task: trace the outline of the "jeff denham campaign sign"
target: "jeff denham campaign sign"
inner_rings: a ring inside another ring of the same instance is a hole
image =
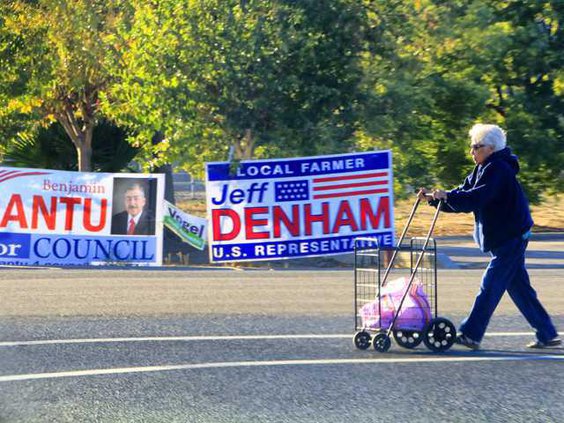
[[[207,210],[210,227],[208,239],[210,244],[210,257],[213,262],[283,259],[346,253],[353,250],[355,237],[376,237],[381,245],[392,245],[394,234],[391,151],[376,151],[366,153],[286,159],[241,162],[236,170],[230,171],[229,163],[206,163]]]
[[[162,265],[162,205],[164,194],[164,175],[93,173],[0,167],[0,265],[102,265],[107,264]]]

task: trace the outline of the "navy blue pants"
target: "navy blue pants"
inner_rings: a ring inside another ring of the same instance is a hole
[[[525,266],[525,252],[529,241],[519,237],[508,241],[499,247],[494,249],[490,253],[492,258],[483,276],[480,290],[469,315],[460,325],[460,331],[474,341],[481,342],[492,315],[503,295],[506,290],[514,303],[529,323],[536,331],[536,336],[539,341],[545,342],[557,336],[556,330],[548,314],[538,299],[535,291],[530,283],[529,276]]]

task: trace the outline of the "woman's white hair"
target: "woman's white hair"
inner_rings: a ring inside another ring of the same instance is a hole
[[[470,129],[469,134],[471,138],[472,144],[481,144],[488,145],[493,147],[494,151],[498,151],[504,149],[506,146],[506,134],[499,126],[491,124],[476,124]]]

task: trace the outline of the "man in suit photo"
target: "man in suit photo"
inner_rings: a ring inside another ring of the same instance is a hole
[[[130,235],[154,235],[155,231],[155,220],[153,215],[149,210],[145,208],[147,200],[145,193],[145,188],[139,183],[133,183],[127,187],[124,193],[124,202],[125,210],[112,216],[112,221],[111,234]]]

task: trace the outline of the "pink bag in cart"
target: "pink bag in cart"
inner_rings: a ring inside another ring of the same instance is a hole
[[[432,317],[430,304],[421,281],[417,278],[414,279],[400,310],[398,311],[402,298],[408,287],[410,277],[402,277],[397,279],[390,281],[381,289],[381,298],[366,304],[359,311],[364,328],[373,330],[389,328],[396,313],[399,313],[393,329],[397,329],[418,331],[422,331]],[[381,311],[378,309],[381,305]]]

